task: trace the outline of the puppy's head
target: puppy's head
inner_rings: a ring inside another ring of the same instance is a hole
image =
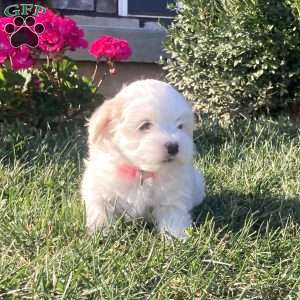
[[[90,121],[89,128],[89,141],[90,145],[95,145],[100,144],[105,140],[114,143],[118,148],[122,154],[130,163],[143,170],[148,171],[156,171],[162,167],[177,163],[190,163],[192,159],[193,145],[192,137],[193,133],[193,115],[191,107],[186,101],[184,97],[169,85],[163,82],[155,80],[141,80],[133,83],[125,88],[113,99],[105,102],[93,115]]]

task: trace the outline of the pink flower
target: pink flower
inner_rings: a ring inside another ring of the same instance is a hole
[[[76,28],[74,28],[69,34],[67,38],[66,39],[66,43],[69,48],[73,51],[78,48],[87,48],[88,46],[88,42],[82,37],[84,37],[84,33],[83,30]]]
[[[91,46],[89,53],[98,59],[102,58],[103,57],[107,59],[112,60],[118,61],[127,59],[131,56],[132,52],[131,48],[129,46],[128,41],[116,38],[109,36],[102,36],[94,41]]]
[[[2,64],[7,59],[9,55],[13,53],[13,49],[11,45],[7,34],[2,31],[0,31],[0,63]]]
[[[84,38],[84,34],[83,30],[79,29],[77,26],[75,21],[67,17],[66,17],[58,19],[56,24],[58,29],[63,36],[65,40],[65,47],[70,48],[68,49],[74,50],[77,48],[87,48],[88,44],[88,43]]]
[[[32,67],[33,63],[32,56],[31,58],[30,50],[29,48],[25,46],[21,46],[20,48],[15,48],[14,51],[10,57],[11,65],[12,69],[15,71],[22,69],[26,69]]]
[[[56,53],[67,49],[74,50],[78,48],[87,48],[88,44],[84,37],[84,32],[80,29],[78,27],[75,21],[68,17],[62,17],[53,13],[49,8],[46,13],[46,14],[36,17],[37,23],[41,23],[44,25],[45,29],[44,33],[40,35],[40,43],[39,45],[41,50],[46,53]]]
[[[109,51],[110,50],[113,38],[110,36],[103,36],[99,38],[92,42],[91,49],[90,47],[89,53],[94,56],[98,59],[102,57],[110,58],[111,54]]]
[[[39,46],[44,52],[49,53],[56,53],[62,50],[64,46],[64,39],[60,32],[54,29],[47,29],[39,38]]]
[[[9,23],[13,23],[13,19],[14,21],[13,17],[0,17],[0,30],[4,31],[5,30],[5,26]]]
[[[115,50],[115,55],[114,59],[118,61],[128,59],[132,54],[132,52],[131,48],[130,48],[127,40],[122,39],[116,40],[116,38],[113,42],[113,46]]]
[[[45,26],[46,24],[51,23],[51,22],[56,15],[54,12],[49,9],[47,9],[45,13],[43,13],[40,11],[39,15],[35,17],[36,23],[41,23]]]

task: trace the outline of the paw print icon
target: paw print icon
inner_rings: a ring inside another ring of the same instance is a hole
[[[24,18],[22,16],[18,16],[14,18],[13,23],[9,23],[5,25],[5,30],[10,36],[10,42],[13,47],[17,48],[23,45],[26,45],[32,48],[37,47],[39,42],[39,34],[44,33],[44,25],[40,23],[36,24],[35,18],[31,16]]]

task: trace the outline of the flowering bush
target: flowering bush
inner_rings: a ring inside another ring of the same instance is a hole
[[[127,41],[109,36],[100,37],[92,43],[89,53],[97,59],[94,72],[91,79],[79,76],[77,66],[64,56],[65,50],[73,51],[79,48],[88,48],[88,43],[84,37],[84,33],[71,18],[60,16],[48,9],[46,13],[35,16],[35,23],[44,25],[44,30],[39,36],[37,48],[31,48],[27,45],[23,45],[17,48],[11,45],[9,32],[6,28],[15,22],[13,17],[0,17],[0,122],[15,122],[16,120],[37,128],[45,128],[77,119],[83,120],[85,115],[103,100],[103,96],[99,92],[99,86],[107,74],[115,74],[116,69],[113,61],[120,61],[129,58],[132,52]],[[100,59],[104,59],[107,63],[108,73],[104,68],[97,84],[95,82]],[[39,59],[47,56],[47,63],[40,65]],[[33,67],[39,65],[38,69]]]
[[[84,34],[83,30],[79,29],[75,21],[70,18],[57,15],[49,9],[47,9],[46,13],[38,15],[35,19],[36,24],[42,24],[45,30],[39,36],[38,48],[30,48],[26,45],[22,45],[21,49],[12,47],[10,43],[10,37],[5,29],[8,24],[13,24],[14,20],[14,17],[4,17],[0,18],[0,64],[4,63],[6,59],[10,59],[12,69],[15,70],[30,68],[33,64],[33,56],[37,57],[43,54],[49,56],[53,56],[58,55],[67,50],[75,51],[78,48],[88,48],[88,43],[84,38]]]

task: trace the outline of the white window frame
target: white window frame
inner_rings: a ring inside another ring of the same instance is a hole
[[[174,17],[170,16],[154,15],[143,15],[133,14],[135,15],[128,14],[128,0],[118,0],[118,15],[124,17],[136,17],[153,18],[162,18],[171,19]]]
[[[121,16],[128,16],[128,0],[118,0],[118,15]]]

